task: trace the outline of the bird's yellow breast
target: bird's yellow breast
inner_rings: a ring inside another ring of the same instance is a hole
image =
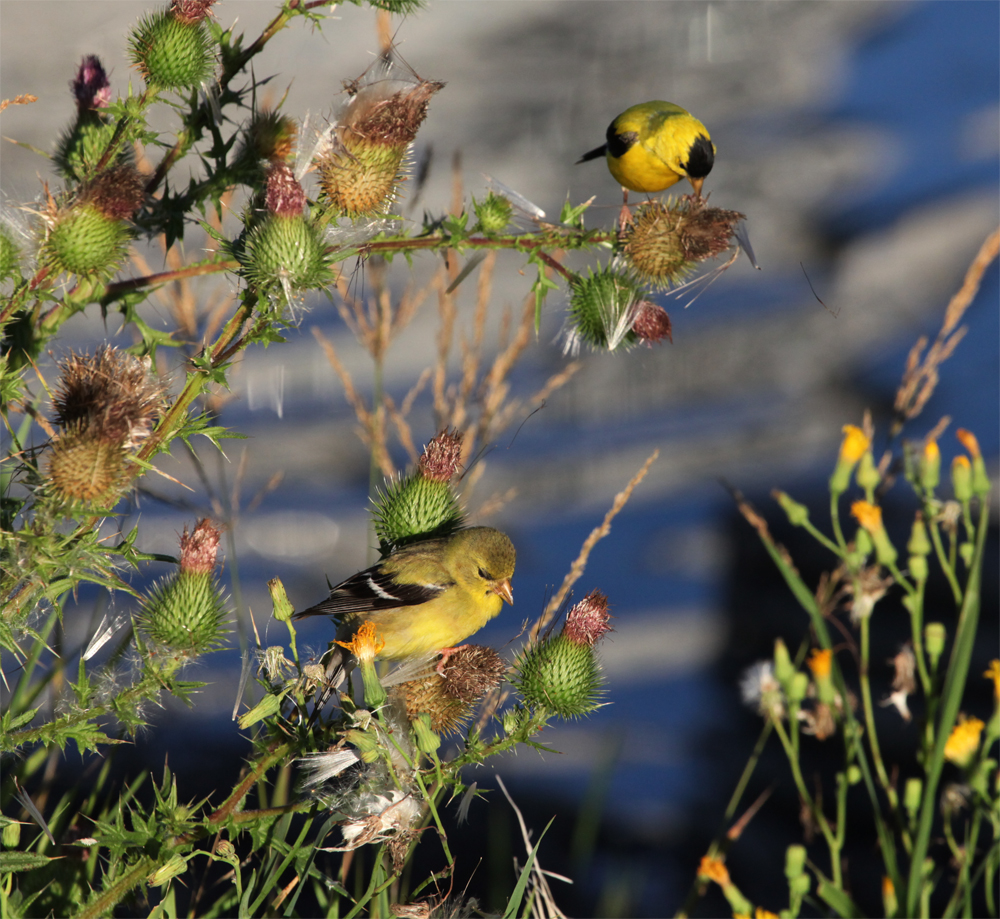
[[[480,629],[501,611],[504,602],[498,595],[490,594],[483,602],[474,606],[461,602],[444,604],[439,598],[422,605],[370,612],[359,618],[354,625],[366,620],[374,621],[379,637],[385,641],[385,647],[379,655],[380,659],[397,660],[412,656],[432,653],[444,648],[454,646]]]
[[[633,191],[652,193],[666,190],[688,174],[686,167],[695,145],[701,137],[704,143],[710,142],[708,131],[700,121],[678,106],[658,101],[635,105],[617,117],[607,132],[608,140],[607,159],[609,170],[620,184]]]

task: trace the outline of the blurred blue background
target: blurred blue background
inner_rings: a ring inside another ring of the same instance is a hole
[[[559,727],[544,738],[560,755],[524,753],[495,766],[517,795],[575,806],[590,787],[608,825],[656,850],[717,826],[733,767],[706,738],[726,736],[736,707],[738,673],[721,668],[739,609],[730,574],[750,528],[735,526],[723,478],[763,503],[771,486],[815,497],[830,472],[843,426],[871,407],[882,446],[905,356],[918,336],[936,334],[946,304],[983,240],[1000,220],[1000,4],[957,0],[927,3],[432,3],[398,27],[399,51],[421,76],[446,81],[416,142],[417,157],[433,155],[430,177],[410,217],[448,208],[452,151],[461,150],[466,194],[482,196],[488,172],[557,218],[562,201],[597,197],[587,217],[592,226],[612,224],[621,194],[601,163],[573,166],[618,112],[638,101],[664,97],[689,109],[708,125],[720,152],[706,187],[713,204],[745,213],[760,272],[742,258],[686,309],[690,296],[664,301],[674,322],[674,343],[625,355],[584,355],[582,370],[533,417],[524,412],[483,459],[486,468],[469,506],[474,521],[504,528],[517,544],[516,604],[476,638],[503,650],[540,610],[615,495],[655,448],[661,456],[592,556],[576,596],[598,587],[609,596],[616,620],[603,654],[611,703],[585,721]],[[328,300],[307,303],[288,343],[246,354],[220,420],[250,439],[202,454],[217,502],[214,508],[181,451],[162,468],[194,488],[196,497],[155,480],[120,526],[140,525],[142,549],[173,554],[183,524],[223,509],[232,517],[224,578],[239,568],[233,594],[272,644],[286,637],[268,618],[266,580],[279,575],[299,608],[322,599],[326,587],[371,562],[367,528],[368,460],[339,383],[310,331],[315,325],[334,342],[360,390],[371,396],[371,367]],[[4,134],[49,150],[72,111],[67,84],[81,55],[97,52],[113,70],[113,87],[123,90],[129,73],[121,39],[139,4],[48,2],[43,24],[36,4],[7,0],[0,11],[0,75],[4,97],[34,91],[38,104],[5,112]],[[953,428],[968,427],[978,435],[995,482],[1000,451],[998,270],[994,263],[964,321],[970,331],[943,371],[937,394],[904,436],[918,439],[946,413],[954,420],[941,445],[946,463],[958,451]],[[347,8],[318,35],[298,26],[278,37],[256,67],[276,74],[274,97],[290,86],[285,112],[314,120],[331,113],[342,80],[359,75],[377,49],[373,12]],[[229,720],[239,669],[238,653],[216,653],[191,677],[212,682],[192,710],[171,706],[150,742],[164,746],[174,767],[238,732]],[[624,896],[634,915],[674,910],[691,877],[691,861],[634,862],[624,895],[606,878],[614,863],[577,880],[596,897]],[[387,388],[398,403],[434,354],[435,309],[428,303],[388,357]],[[539,337],[511,378],[515,395],[527,396],[567,362],[556,340],[566,299],[552,292]],[[4,144],[1,161],[5,211],[37,196],[46,161]],[[103,341],[131,344],[111,316],[74,319],[59,347],[91,348]],[[518,307],[531,282],[516,255],[501,258],[493,301]],[[269,3],[224,2],[215,13],[225,26],[235,18],[251,37],[272,14]],[[82,642],[105,602],[83,591],[71,627]],[[411,419],[418,446],[434,435],[428,399],[419,399]],[[318,652],[330,636],[327,623],[311,620],[300,632]],[[517,493],[489,518],[475,516],[484,500],[514,487]],[[460,324],[469,329],[475,274],[466,283]],[[202,298],[228,292],[228,280],[199,287]],[[428,256],[414,272],[423,281],[436,266]],[[407,274],[396,268],[390,286],[399,294]],[[733,748],[728,755],[741,765],[749,748]],[[163,258],[152,248],[145,256],[156,271]],[[49,51],[35,52],[43,28]]]

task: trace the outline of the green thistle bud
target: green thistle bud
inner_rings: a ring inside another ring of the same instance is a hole
[[[852,786],[856,785],[863,779],[863,774],[859,766],[852,764],[848,768],[846,774],[848,784]]]
[[[133,29],[129,38],[131,60],[149,86],[155,90],[182,90],[198,86],[210,78],[215,64],[212,38],[203,20],[191,21],[190,17],[177,13],[176,6],[148,15]]]
[[[383,551],[420,539],[445,536],[455,531],[462,523],[463,517],[456,494],[449,483],[425,477],[418,472],[388,483],[384,491],[378,489],[373,510],[375,531]]]
[[[317,166],[322,197],[336,210],[350,217],[374,216],[385,212],[393,203],[405,176],[404,158],[425,117],[431,96],[444,87],[443,83],[420,80],[383,79],[363,85],[356,80],[346,86],[351,99],[342,117],[336,125],[332,142],[327,150],[317,158]]]
[[[473,199],[473,206],[478,222],[479,230],[489,237],[499,233],[510,223],[513,210],[513,205],[507,198],[490,191],[484,201],[480,202]]]
[[[778,490],[774,490],[771,494],[779,504],[786,514],[790,523],[794,526],[800,526],[808,522],[809,518],[808,508],[804,505],[791,499],[785,492]]]
[[[935,490],[940,482],[941,453],[937,443],[934,439],[930,439],[925,442],[919,464],[919,482],[922,489],[929,494]]]
[[[497,653],[489,648],[476,645],[464,645],[449,654],[439,666],[425,675],[402,684],[393,693],[403,700],[409,719],[414,722],[420,715],[429,716],[429,728],[437,733],[450,734],[459,731],[467,721],[475,704],[487,693],[499,686],[506,672],[506,665]]]
[[[219,647],[226,630],[224,625],[227,614],[221,590],[213,574],[221,532],[206,519],[202,519],[190,534],[186,526],[181,539],[181,558],[178,572],[159,581],[146,595],[137,623],[142,632],[156,643],[184,656],[197,656]]]
[[[56,272],[64,272],[85,277],[107,277],[114,273],[125,256],[127,243],[131,236],[129,229],[120,221],[108,218],[91,203],[70,207],[57,213],[39,254],[40,262]]]
[[[908,561],[908,568],[911,575],[917,583],[922,583],[926,581],[929,575],[929,565],[926,556],[910,555]]]
[[[174,855],[163,865],[147,877],[148,883],[152,886],[162,886],[174,878],[186,872],[187,864],[186,860],[181,855]]]
[[[115,124],[107,121],[105,117],[95,112],[84,112],[79,115],[75,124],[60,138],[53,159],[60,171],[66,178],[80,182],[89,179],[103,157],[116,132]],[[118,161],[127,158],[129,154],[127,148],[123,148],[113,160]]]
[[[294,612],[294,608],[288,598],[283,584],[279,578],[274,578],[268,581],[268,588],[272,600],[273,610],[273,616],[277,621],[290,622]]]
[[[291,292],[322,286],[331,279],[325,244],[317,227],[307,217],[270,214],[247,233],[246,241],[239,258],[244,267],[244,273],[249,281],[262,289],[282,288],[286,290],[286,296]]]
[[[508,709],[503,713],[502,720],[502,725],[505,736],[509,737],[515,735],[530,718],[531,716],[527,710],[520,706],[516,705]]]
[[[610,629],[607,599],[595,590],[571,610],[561,632],[521,653],[514,665],[516,676],[513,682],[527,703],[554,713],[564,718],[576,718],[597,710],[604,692],[599,663],[594,652],[594,645]]]
[[[947,634],[944,624],[939,622],[930,622],[925,625],[924,632],[925,647],[933,670],[937,669],[939,660],[944,650]]]
[[[423,714],[418,716],[413,720],[412,725],[418,748],[427,755],[435,755],[441,744],[441,738],[431,729],[431,719],[429,715]]]
[[[862,560],[872,553],[874,547],[871,536],[867,530],[860,526],[856,532],[854,543],[855,545],[855,552]]]
[[[564,347],[567,352],[577,353],[582,343],[595,349],[613,351],[621,346],[627,350],[640,340],[632,328],[643,299],[643,290],[637,282],[626,274],[608,266],[595,272],[588,269],[588,275],[577,275],[570,284],[569,314]]]

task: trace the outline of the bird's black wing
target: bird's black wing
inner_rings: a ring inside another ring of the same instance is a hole
[[[328,599],[294,615],[295,619],[321,614],[337,616],[357,614],[379,610],[419,605],[436,597],[450,585],[446,583],[436,584],[412,584],[400,583],[379,564],[356,574],[334,587]]]

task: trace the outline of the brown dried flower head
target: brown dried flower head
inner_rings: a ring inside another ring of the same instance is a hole
[[[145,185],[142,177],[132,165],[124,164],[106,170],[80,189],[77,199],[82,203],[90,203],[103,215],[109,219],[120,220],[130,219],[142,205],[145,195]]]
[[[170,10],[174,19],[183,24],[190,25],[201,22],[209,15],[210,11],[216,0],[172,0]]]
[[[147,436],[165,404],[165,388],[159,380],[151,375],[149,362],[109,346],[103,346],[92,356],[72,353],[60,363],[60,382],[53,400],[56,424],[65,429],[81,427],[105,442],[119,444],[129,450]]]

